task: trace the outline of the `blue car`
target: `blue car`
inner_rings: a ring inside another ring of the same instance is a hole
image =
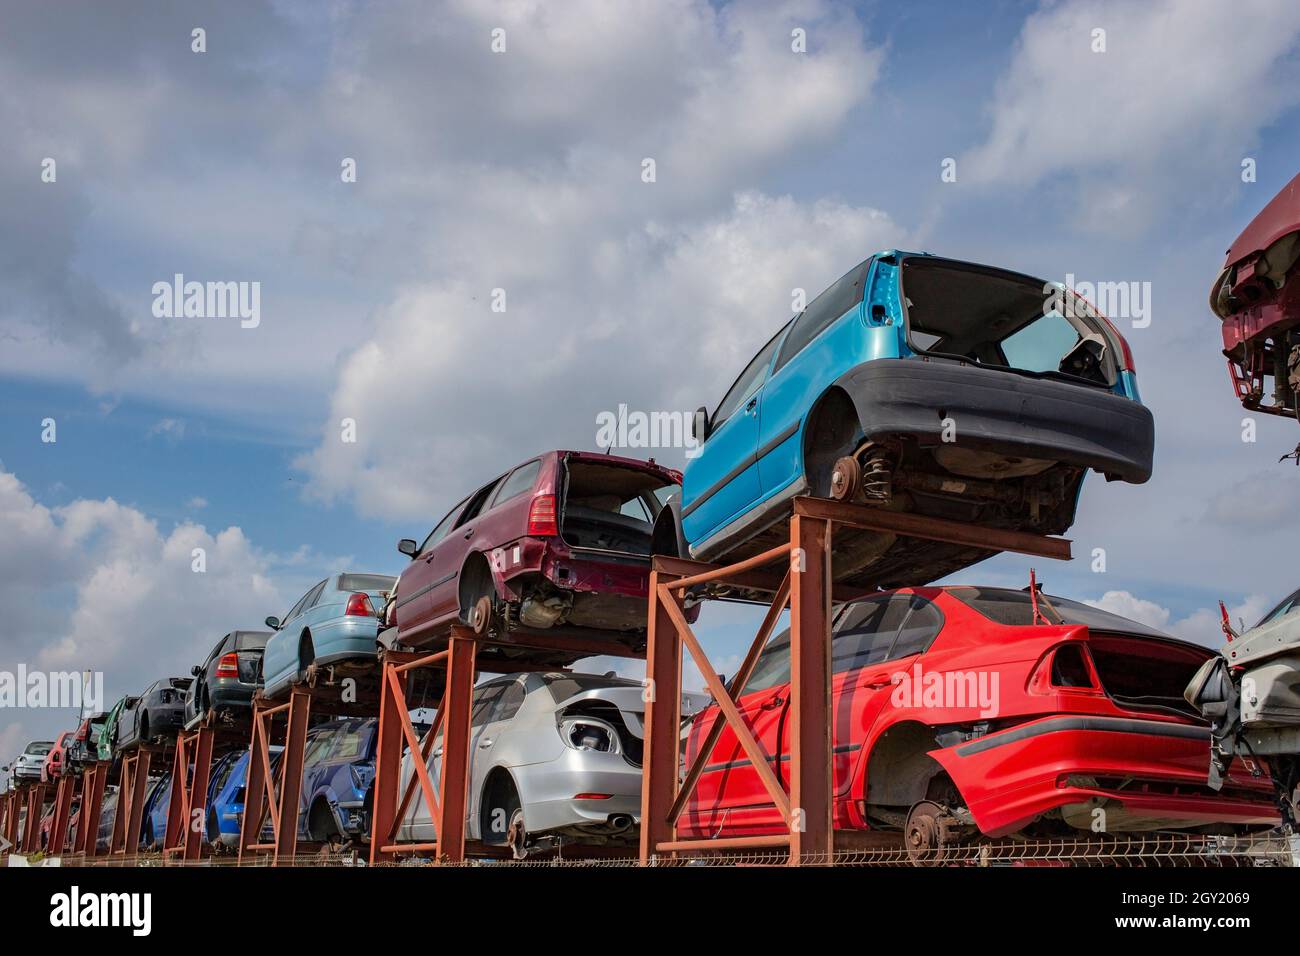
[[[378,720],[374,718],[347,718],[329,721],[309,729],[305,754],[298,826],[299,838],[320,843],[362,842],[368,840],[373,797],[371,789],[374,779]]]
[[[206,825],[207,842],[216,849],[232,850],[238,846],[244,809],[249,753],[247,749],[227,754],[213,767]],[[270,748],[273,765],[283,748],[277,745]]]
[[[291,685],[305,679],[312,667],[374,662],[381,614],[396,579],[392,576],[343,572],[333,575],[310,589],[282,619],[267,617],[266,624],[276,633],[267,641],[262,660],[263,694],[270,699],[286,694]]]
[[[152,851],[161,850],[165,836],[172,789],[173,775],[169,772],[158,777],[151,783],[147,793],[140,834],[139,846],[141,850]]]
[[[655,552],[712,561],[742,559],[789,540],[784,524],[796,495],[811,495],[1011,530],[1059,534],[1072,524],[1084,474],[1093,469],[1110,479],[1142,484],[1150,477],[1154,438],[1153,416],[1140,402],[1130,348],[1108,319],[1064,286],[1010,271],[922,254],[887,250],[857,265],[778,331],[753,358],[710,415],[702,407],[695,418],[698,449],[685,468],[682,493],[660,515],[655,528]],[[931,541],[844,530],[837,538],[835,581],[888,588],[932,580],[983,560],[994,551]]]

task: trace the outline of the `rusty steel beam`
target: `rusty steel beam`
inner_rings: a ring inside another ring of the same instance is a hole
[[[665,606],[664,589],[677,579],[672,571],[660,569],[657,558],[649,580],[646,680],[643,750],[643,775],[639,856],[642,864],[648,863],[660,845],[670,842],[675,836],[675,824],[670,815],[676,796],[679,767],[680,729],[681,645],[676,626]]]
[[[284,747],[278,767],[279,793],[275,806],[276,820],[276,849],[272,864],[278,865],[282,859],[290,863],[296,853],[298,833],[298,818],[308,724],[311,706],[311,695],[305,688],[294,686],[291,690]]]
[[[833,845],[832,812],[832,733],[830,631],[831,528],[828,521],[798,514],[791,520],[791,604],[790,623],[791,689],[789,707],[790,735],[790,838],[790,864],[799,865],[807,854],[829,861]]]
[[[863,530],[877,531],[1001,552],[1008,551],[1057,560],[1071,560],[1071,540],[1060,537],[986,527],[963,522],[902,512],[895,512],[869,506],[817,498],[799,497],[794,499],[794,516],[817,519]]]
[[[76,794],[78,779],[70,770],[66,770],[59,778],[56,790],[54,812],[47,851],[50,856],[58,856],[62,854],[67,836],[67,831],[70,821],[72,804]]]
[[[440,826],[437,831],[438,857],[453,863],[464,860],[470,760],[471,719],[477,643],[466,635],[467,628],[454,627],[448,648],[450,652],[444,701],[444,749],[440,780]]]
[[[82,797],[77,838],[73,850],[89,858],[94,858],[99,854],[98,845],[98,833],[101,820],[104,795],[111,766],[110,762],[97,760],[83,772]]]
[[[24,853],[30,854],[40,851],[40,824],[43,814],[47,785],[43,783],[36,783],[29,786],[26,796],[27,813],[21,846]]]
[[[773,570],[751,570],[738,574],[730,573],[720,583],[750,591],[774,593],[780,588],[783,577],[783,561]],[[681,577],[695,576],[717,569],[727,569],[727,566],[676,557],[656,556],[652,559],[653,566],[665,574]],[[875,591],[865,591],[859,587],[840,585],[832,585],[832,599],[838,603],[861,599]],[[775,559],[772,564],[778,564]]]
[[[657,845],[656,849],[660,852],[695,852],[730,849],[748,849],[787,848],[790,844],[790,836],[785,834],[774,834],[743,837],[683,840],[665,842]]]
[[[173,782],[170,797],[167,824],[163,845],[163,857],[180,855],[183,860],[192,861],[200,859],[203,853],[208,791],[215,731],[206,723],[191,731],[178,733],[173,769]]]

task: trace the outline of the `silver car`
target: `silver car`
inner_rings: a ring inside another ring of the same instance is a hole
[[[34,741],[29,743],[15,760],[12,766],[12,775],[15,783],[26,781],[40,781],[42,777],[42,767],[50,751],[55,744],[51,741]]]
[[[608,675],[533,672],[494,678],[475,687],[472,715],[466,839],[509,848],[517,859],[567,842],[591,845],[629,845],[635,842],[640,815],[644,701],[642,684]],[[399,839],[427,843],[435,839],[434,827],[421,789],[417,783],[411,809],[399,830]],[[428,768],[436,787],[441,769],[442,739],[440,733],[432,749]],[[682,707],[684,717],[702,708],[708,699],[700,694],[685,694]],[[403,790],[413,774],[413,755],[408,751],[403,764]]]

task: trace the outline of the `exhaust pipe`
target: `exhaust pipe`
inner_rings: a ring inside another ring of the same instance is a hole
[[[617,833],[622,833],[632,828],[635,824],[634,818],[629,814],[615,814],[610,817],[607,824]]]

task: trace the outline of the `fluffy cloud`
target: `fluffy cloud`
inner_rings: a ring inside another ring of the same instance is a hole
[[[141,511],[110,499],[78,501],[52,509],[38,502],[12,472],[0,471],[0,602],[10,609],[5,640],[0,647],[0,668],[12,671],[20,664],[44,671],[103,671],[105,694],[110,697],[141,689],[157,677],[185,674],[231,628],[255,626],[267,613],[278,613],[303,580],[299,574],[284,574],[279,559],[255,547],[237,526],[213,532],[186,522],[166,531]],[[5,720],[1,744],[17,733],[50,733],[69,722],[66,711],[25,711]],[[203,549],[206,572],[193,571],[194,549]]]
[[[1071,0],[1046,7],[1026,19],[1012,60],[994,96],[989,137],[959,163],[959,174],[975,181],[1029,188],[1058,173],[1078,177],[1081,221],[1100,229],[1114,229],[1117,224],[1141,225],[1186,184],[1186,174],[1222,170],[1225,195],[1241,160],[1257,145],[1259,131],[1300,100],[1295,53],[1300,36],[1300,7],[1288,0],[1247,0],[1229,5],[1206,1],[1165,0],[1136,4],[1097,0]],[[1106,52],[1093,52],[1093,30],[1105,30]],[[1199,197],[1182,195],[1181,203],[1196,202]]]
[[[1217,647],[1224,641],[1221,625],[1221,614],[1218,607],[1198,609],[1183,617],[1175,619],[1171,610],[1151,601],[1136,596],[1125,590],[1106,591],[1099,599],[1084,602],[1160,630],[1164,630],[1182,639],[1203,645]],[[1230,618],[1237,629],[1253,627],[1274,602],[1261,595],[1252,594],[1228,608]]]

